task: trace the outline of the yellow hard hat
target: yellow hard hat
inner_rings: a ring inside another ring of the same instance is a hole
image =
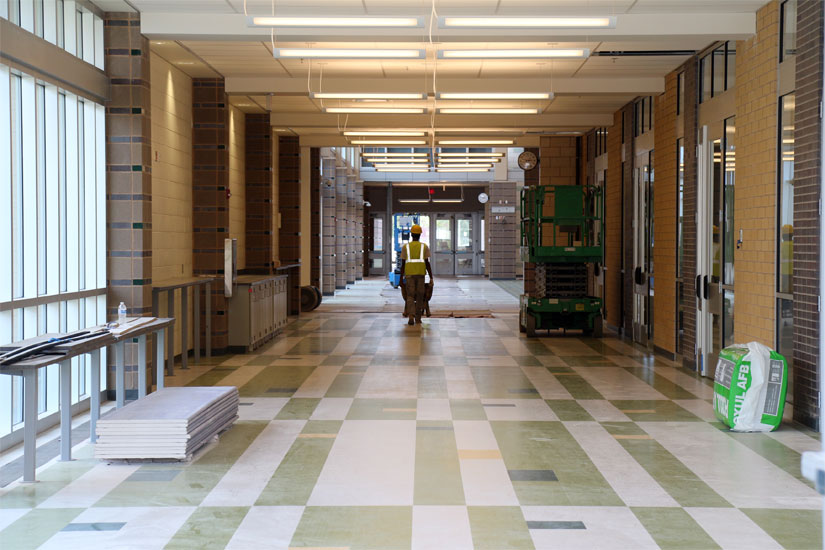
[[[420,234],[422,233],[422,229],[421,226],[417,224],[412,226],[410,232],[413,234]]]

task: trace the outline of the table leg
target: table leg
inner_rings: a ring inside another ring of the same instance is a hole
[[[38,375],[37,369],[29,369],[24,371],[24,446],[23,473],[23,481],[27,483],[35,483],[36,457],[37,415],[37,397]]]
[[[211,357],[211,351],[212,321],[211,316],[212,294],[211,290],[212,286],[211,281],[206,284],[205,300],[206,304],[205,321],[206,354],[207,357]]]
[[[167,350],[167,375],[174,376],[174,324],[169,327],[168,333]],[[173,289],[168,291],[167,298],[167,317],[174,318],[175,314],[174,301],[175,303],[175,290]]]
[[[97,439],[96,434],[96,425],[100,415],[100,373],[101,353],[99,349],[90,352],[91,360],[91,384],[90,407],[90,442],[95,443]]]
[[[193,295],[194,305],[193,309],[194,313],[193,317],[194,327],[194,357],[196,363],[200,361],[200,296],[201,286],[196,284],[193,288]]]
[[[180,318],[181,336],[181,369],[188,369],[188,319],[189,315],[188,306],[188,287],[183,287],[181,290],[181,314]]]
[[[72,428],[71,423],[71,360],[65,360],[59,363],[60,373],[60,383],[59,388],[60,396],[60,423],[61,439],[60,443],[61,461],[70,461],[72,448],[71,435]]]
[[[116,360],[116,407],[121,408],[125,405],[125,343],[122,339],[115,344]]]
[[[147,336],[145,334],[138,336],[138,398],[142,398],[146,396],[147,392]]]
[[[164,389],[164,352],[163,354],[164,349],[165,329],[160,329],[155,334],[156,344],[158,359],[158,363],[156,364],[157,390]]]

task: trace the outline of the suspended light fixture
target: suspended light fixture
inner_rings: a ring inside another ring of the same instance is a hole
[[[491,146],[496,145],[510,145],[514,144],[514,140],[439,140],[438,144],[442,146],[449,145],[471,145],[475,146],[482,145],[487,145]]]
[[[478,93],[448,92],[441,92],[437,94],[438,99],[451,100],[449,99],[466,100],[544,100],[551,99],[555,96],[550,92],[530,92],[520,93],[500,92]]]
[[[427,132],[421,131],[396,131],[389,130],[385,131],[344,131],[343,136],[361,136],[366,137],[379,136],[402,137],[414,137],[425,136]]]
[[[439,114],[508,114],[512,115],[521,114],[539,114],[539,108],[439,108],[438,110]]]
[[[304,27],[313,28],[323,27],[342,28],[357,28],[361,27],[380,28],[421,28],[424,24],[423,17],[327,17],[305,16],[247,16],[248,27],[257,27],[296,28]]]
[[[328,107],[323,109],[325,113],[341,114],[422,114],[426,110],[423,108],[407,108],[397,107],[377,108],[355,107]]]
[[[477,17],[443,16],[439,18],[439,26],[443,28],[531,28],[554,29],[594,29],[615,28],[617,18],[613,16],[595,17]]]
[[[565,59],[586,59],[590,54],[589,49],[501,49],[489,50],[482,49],[478,50],[438,50],[438,57],[442,59],[537,59],[543,58],[552,59],[560,58]]]
[[[288,58],[355,59],[424,59],[426,51],[417,49],[351,49],[307,48],[277,48],[272,51],[275,58]]]

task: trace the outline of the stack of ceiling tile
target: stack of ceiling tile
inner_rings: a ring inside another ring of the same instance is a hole
[[[239,397],[237,387],[169,387],[157,391],[107,415],[98,421],[96,431],[98,438],[95,448],[95,457],[102,459],[188,459],[199,448],[210,441],[217,434],[231,426],[238,417]]]

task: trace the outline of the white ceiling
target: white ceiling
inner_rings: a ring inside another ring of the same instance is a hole
[[[514,128],[521,132],[585,131],[604,121],[621,106],[641,95],[657,95],[663,88],[663,77],[687,60],[688,55],[626,56],[592,56],[585,60],[437,60],[437,49],[587,48],[594,52],[670,51],[689,52],[702,50],[717,40],[746,38],[754,30],[753,15],[768,0],[435,0],[437,14],[512,15],[619,15],[617,28],[595,32],[493,31],[486,29],[456,32],[433,26],[432,43],[427,28],[401,32],[372,32],[369,40],[355,31],[291,30],[288,35],[275,36],[276,47],[407,48],[426,49],[426,60],[326,60],[274,59],[269,30],[248,28],[243,14],[270,15],[274,2],[267,0],[127,0],[143,15],[144,31],[150,38],[152,51],[193,77],[224,76],[234,105],[248,112],[264,112],[271,107],[273,124],[287,127],[304,138],[329,141],[330,146],[344,143],[338,132],[343,123],[350,128],[429,128],[433,120],[430,115],[352,115],[347,118],[323,113],[321,101],[308,98],[308,91],[405,91],[430,93],[430,100],[382,103],[325,100],[324,106],[398,106],[449,107],[483,106],[540,108],[540,115],[511,117],[504,115],[469,116],[435,115],[435,127]],[[412,15],[430,17],[432,0],[274,0],[276,15]],[[550,101],[519,101],[477,102],[433,100],[433,91],[553,91],[556,97]],[[119,9],[124,0],[99,0],[94,3],[106,10]],[[536,138],[519,138],[521,144]]]

